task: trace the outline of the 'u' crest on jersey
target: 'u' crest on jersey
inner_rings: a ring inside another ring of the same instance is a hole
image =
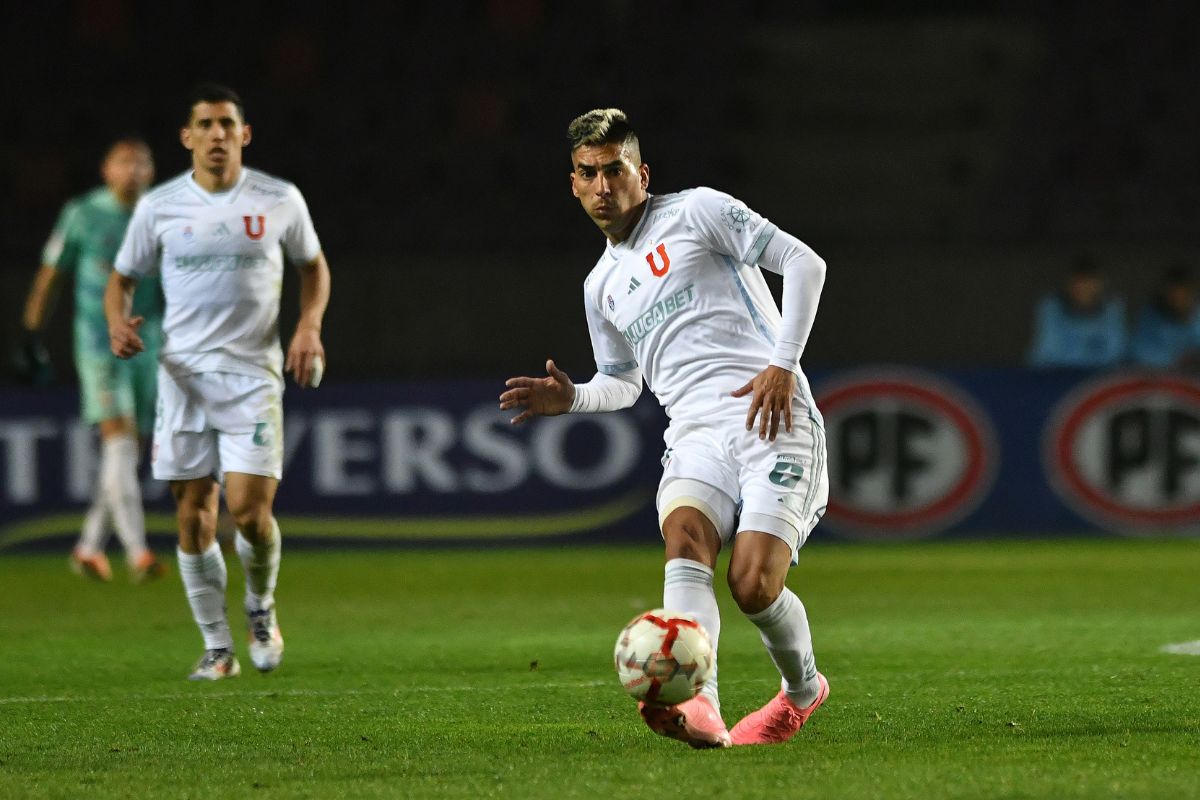
[[[243,217],[246,235],[251,239],[256,240],[261,239],[264,233],[264,215],[250,216],[248,215]]]
[[[668,272],[670,264],[670,260],[667,254],[665,243],[657,245],[656,251],[663,261],[661,269],[657,267],[653,252],[647,254],[646,259],[649,264],[652,274],[657,277],[663,277]]]

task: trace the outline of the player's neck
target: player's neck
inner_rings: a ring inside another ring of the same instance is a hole
[[[209,170],[194,164],[193,178],[200,187],[210,193],[218,193],[227,191],[236,185],[241,176],[243,166],[239,163],[226,165],[218,170]]]
[[[648,195],[641,203],[632,210],[626,222],[619,230],[613,229],[604,231],[605,235],[613,245],[618,245],[624,242],[631,236],[645,212],[648,205]]]
[[[119,206],[127,211],[133,209],[139,198],[140,193],[136,192],[128,194],[120,192],[120,191],[111,187],[109,189],[110,193]]]

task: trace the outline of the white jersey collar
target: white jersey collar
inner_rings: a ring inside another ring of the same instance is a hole
[[[243,165],[237,182],[229,189],[219,192],[210,192],[203,188],[195,179],[193,170],[187,174],[187,183],[189,187],[210,205],[228,205],[233,203],[240,194],[248,178],[249,169]]]

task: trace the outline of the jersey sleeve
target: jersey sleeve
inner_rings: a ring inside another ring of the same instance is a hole
[[[685,204],[685,221],[689,228],[708,246],[714,251],[731,257],[741,263],[755,265],[777,230],[776,226],[741,202],[727,194],[705,187],[699,187],[691,192]]]
[[[630,371],[638,366],[635,353],[622,335],[602,314],[599,307],[592,298],[589,285],[585,283],[585,310],[591,343],[598,372],[613,375]]]
[[[117,272],[129,277],[140,279],[154,273],[159,267],[159,244],[155,229],[153,209],[144,197],[137,204],[123,238],[115,260],[114,267]]]
[[[287,258],[294,263],[306,264],[312,262],[321,251],[320,243],[305,200],[298,188],[291,186],[289,201],[293,207],[293,214],[281,240],[282,247]]]
[[[42,251],[41,263],[64,273],[74,273],[78,262],[80,251],[79,241],[81,209],[79,203],[73,202],[64,206]]]

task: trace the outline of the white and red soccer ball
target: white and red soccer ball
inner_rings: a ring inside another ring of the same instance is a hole
[[[617,639],[614,656],[617,673],[623,687],[634,698],[650,703],[673,705],[692,698],[712,675],[716,660],[708,634],[693,616],[684,612],[656,609],[638,615],[624,627]]]

